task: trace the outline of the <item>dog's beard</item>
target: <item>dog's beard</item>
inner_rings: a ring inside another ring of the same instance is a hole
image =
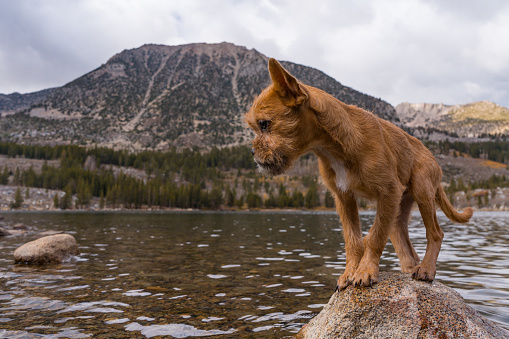
[[[278,159],[274,161],[268,162],[260,162],[255,159],[255,161],[258,167],[259,171],[263,174],[267,176],[276,176],[284,173],[288,167],[288,159],[285,157],[278,157]]]

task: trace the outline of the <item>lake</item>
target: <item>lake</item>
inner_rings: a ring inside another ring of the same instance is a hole
[[[337,214],[327,212],[272,212],[220,213],[192,212],[171,213],[143,212],[68,212],[2,212],[6,225],[21,223],[30,226],[33,232],[52,230],[64,231],[73,235],[79,243],[81,254],[73,260],[60,265],[37,267],[13,264],[12,252],[31,237],[0,237],[0,338],[147,338],[162,336],[179,338],[209,336],[221,338],[269,338],[291,336],[319,312],[333,294],[336,281],[345,268],[344,244]],[[438,217],[445,236],[438,262],[437,280],[456,290],[482,315],[509,330],[509,212],[476,212],[468,225],[452,224],[441,212]],[[426,246],[425,230],[418,213],[413,213],[410,225],[411,238],[417,251],[422,259]],[[386,246],[381,262],[380,271],[399,270],[397,257],[391,243]],[[367,231],[374,218],[374,212],[365,212],[361,214],[362,230]]]

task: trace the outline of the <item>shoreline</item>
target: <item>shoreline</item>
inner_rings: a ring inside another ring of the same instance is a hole
[[[264,213],[310,213],[337,214],[336,210],[323,208],[324,209],[187,209],[175,208],[153,209],[135,209],[119,208],[113,209],[111,208],[97,209],[23,209],[0,209],[0,220],[2,220],[2,214],[19,213],[101,213],[103,212],[108,213],[112,212],[125,213],[206,213],[253,213],[257,212]],[[509,212],[509,208],[499,209],[501,208],[473,208],[474,212]],[[359,209],[359,213],[376,213],[376,209]],[[412,213],[419,213],[419,209],[416,207],[412,208]],[[438,207],[437,212],[443,214],[442,210]],[[457,211],[461,212],[462,208]]]
[[[253,212],[257,211],[264,212],[332,212],[336,213],[335,208],[329,208],[322,206],[311,209],[301,208],[255,208],[251,209],[247,208],[227,207],[216,209],[203,209],[144,206],[140,208],[110,207],[100,208],[100,199],[96,197],[92,198],[88,207],[84,208],[75,208],[66,209],[54,208],[54,198],[56,194],[61,199],[65,193],[60,190],[54,190],[32,187],[27,187],[4,185],[0,185],[0,213],[12,211],[35,212],[75,212],[79,211],[88,212],[186,212]],[[470,204],[474,209],[474,211],[509,211],[509,189],[503,188],[494,198],[496,199],[489,199],[492,204],[488,203],[486,207],[480,207]],[[20,187],[24,200],[20,208],[14,209],[9,205],[14,201],[15,192]],[[465,193],[461,191],[455,195],[455,199],[461,206],[455,208],[459,211],[463,210],[466,206],[466,197]],[[369,203],[365,208],[358,207],[359,211],[376,211],[375,204]],[[76,195],[73,196],[71,205],[76,207]],[[415,204],[412,210],[419,210]],[[29,191],[28,197],[25,195],[27,190]],[[487,190],[479,190],[482,192],[487,192]],[[477,196],[473,194],[474,199]]]

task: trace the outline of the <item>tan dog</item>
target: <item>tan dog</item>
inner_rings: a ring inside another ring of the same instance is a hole
[[[412,273],[412,277],[419,280],[432,281],[436,273],[436,263],[443,237],[443,233],[438,223],[435,209],[438,204],[448,218],[456,222],[467,222],[474,212],[470,207],[460,214],[453,208],[440,184],[442,175],[441,169],[431,153],[421,142],[394,125],[358,107],[346,104],[319,89],[300,83],[274,59],[269,59],[269,70],[272,82],[255,100],[251,109],[246,115],[246,121],[256,134],[253,144],[253,155],[261,171],[268,175],[279,175],[291,167],[293,162],[301,156],[311,151],[318,156],[320,173],[325,183],[335,198],[337,211],[342,221],[346,253],[346,267],[337,284],[337,289],[342,289],[350,285],[368,286],[378,281],[379,271],[379,260],[389,236],[399,257],[402,272]],[[422,263],[409,240],[408,222],[413,202],[417,202],[426,229],[427,247]],[[356,197],[363,197],[377,200],[377,211],[374,223],[367,236],[362,237]]]

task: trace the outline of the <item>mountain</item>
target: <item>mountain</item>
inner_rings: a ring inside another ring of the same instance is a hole
[[[55,88],[48,89],[26,94],[14,93],[6,95],[7,94],[0,94],[0,114],[4,114],[4,115],[16,113],[16,112],[30,108],[33,105],[43,100],[51,94],[52,94]]]
[[[37,100],[19,100],[19,105],[0,106],[0,112],[4,116],[0,121],[0,140],[30,143],[71,143],[87,145],[95,144],[118,148],[145,149],[165,149],[172,146],[217,146],[245,143],[251,138],[243,122],[244,112],[248,110],[253,100],[270,81],[267,69],[267,57],[253,49],[248,49],[228,43],[215,44],[191,44],[178,46],[148,45],[116,54],[100,67],[61,87],[51,90]],[[397,121],[396,112],[390,104],[342,85],[319,70],[283,61],[283,66],[305,83],[318,87],[345,102],[363,107],[388,120]],[[21,111],[7,116],[6,112]]]
[[[441,104],[435,104],[423,103],[415,104],[405,103],[399,104],[396,108],[397,114],[403,124],[409,127],[424,127],[446,132],[461,137],[479,137],[485,135],[496,135],[509,134],[509,109],[498,105],[489,101],[482,101],[461,105],[452,106]]]

